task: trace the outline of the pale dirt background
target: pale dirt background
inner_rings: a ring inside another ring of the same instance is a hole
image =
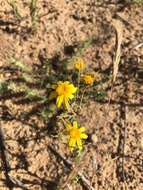
[[[91,144],[80,168],[80,170],[96,190],[120,190],[124,189],[135,190],[143,190],[143,85],[143,46],[137,46],[143,42],[143,6],[139,6],[127,4],[122,1],[111,1],[83,0],[79,1],[75,0],[38,0],[38,20],[36,24],[37,30],[33,34],[30,29],[31,23],[29,12],[29,0],[17,1],[18,9],[23,19],[21,22],[17,22],[11,8],[5,0],[0,0],[0,79],[3,80],[14,78],[16,74],[1,70],[6,67],[9,60],[13,55],[24,62],[33,66],[40,65],[39,54],[42,51],[46,52],[49,59],[58,54],[61,61],[66,55],[68,48],[80,42],[89,38],[94,38],[95,42],[93,46],[87,49],[84,56],[87,61],[88,66],[95,70],[100,69],[102,74],[111,72],[115,47],[115,31],[111,23],[113,18],[121,21],[124,28],[122,47],[122,54],[118,77],[113,91],[113,95],[109,112],[106,115],[107,107],[107,100],[99,102],[91,100],[84,108],[79,118],[80,122],[87,126],[89,135],[95,133],[99,139],[96,145]],[[4,132],[8,158],[11,169],[9,173],[12,178],[21,181],[30,190],[42,190],[46,189],[50,190],[55,189],[60,180],[68,176],[65,164],[49,149],[49,145],[53,146],[59,153],[68,159],[72,160],[66,146],[59,140],[49,136],[47,128],[40,118],[33,114],[24,121],[19,118],[24,111],[31,110],[35,105],[35,103],[31,104],[27,102],[20,102],[20,97],[9,97],[1,98],[0,106],[1,126]],[[72,181],[69,185],[67,189],[78,190],[87,189],[81,182]],[[0,190],[7,190],[5,183],[5,178],[2,171],[1,175]],[[107,85],[106,89],[109,95],[110,89],[110,84]],[[14,187],[15,190],[20,190],[24,188]]]

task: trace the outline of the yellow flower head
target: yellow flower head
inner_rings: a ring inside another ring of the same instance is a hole
[[[84,133],[85,129],[84,127],[78,128],[78,126],[77,121],[74,121],[72,126],[71,122],[70,124],[69,122],[66,126],[69,138],[68,140],[70,141],[68,143],[71,151],[77,146],[78,149],[81,150],[82,150],[82,145],[83,147],[82,140],[83,139],[87,139],[88,137],[86,133]]]
[[[72,84],[68,81],[62,82],[63,81],[59,81],[58,83],[57,81],[57,84],[52,86],[52,87],[54,90],[55,91],[51,93],[49,99],[57,98],[56,99],[56,104],[59,109],[62,105],[67,109],[71,106],[69,104],[69,100],[70,100],[74,98],[74,95],[73,95],[77,90],[77,88]]]
[[[74,64],[75,68],[79,71],[83,70],[85,67],[85,62],[83,58],[78,57],[74,59]]]
[[[86,74],[83,76],[83,80],[84,84],[88,85],[92,85],[95,80],[95,76],[92,74]]]

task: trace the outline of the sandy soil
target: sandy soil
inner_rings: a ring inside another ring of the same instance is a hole
[[[79,121],[88,127],[88,133],[91,138],[87,141],[86,149],[87,151],[81,162],[79,172],[89,180],[91,186],[96,190],[143,190],[143,85],[143,13],[143,6],[132,5],[121,1],[110,1],[84,0],[80,1],[74,0],[58,0],[38,0],[38,7],[36,27],[35,31],[31,31],[31,20],[29,14],[29,6],[30,0],[16,1],[18,9],[22,19],[18,21],[7,1],[0,0],[0,80],[8,80],[16,77],[15,73],[9,71],[8,67],[10,58],[14,56],[35,68],[41,64],[39,57],[40,52],[44,52],[47,56],[50,59],[56,56],[61,60],[70,54],[69,50],[80,42],[93,37],[94,41],[93,46],[87,49],[84,55],[87,62],[88,66],[95,70],[100,70],[103,75],[107,75],[111,72],[115,50],[116,32],[112,25],[112,20],[115,19],[122,21],[124,31],[122,45],[122,53],[118,76],[114,86],[110,107],[107,106],[109,96],[101,101],[90,100],[85,106],[80,114]],[[20,190],[24,189],[33,190],[55,190],[59,184],[66,182],[70,172],[70,168],[65,160],[67,160],[74,165],[75,163],[68,150],[65,144],[58,139],[49,134],[49,126],[40,119],[35,112],[23,119],[23,113],[30,112],[37,103],[22,102],[20,96],[12,95],[14,96],[0,96],[0,127],[3,132],[5,141],[6,153],[9,165],[9,175],[12,180],[11,188],[15,190]],[[76,179],[76,178],[70,181],[64,189],[78,190],[89,189],[82,179]],[[0,177],[0,190],[4,190],[11,189],[5,186],[8,182],[4,173],[5,169],[2,162]],[[111,84],[106,83],[105,86],[108,96],[110,94]],[[92,140],[93,134],[97,135],[98,141],[94,144]],[[55,149],[62,157],[56,154]]]

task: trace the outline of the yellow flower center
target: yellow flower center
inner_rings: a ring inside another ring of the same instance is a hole
[[[64,84],[61,85],[57,87],[56,92],[59,94],[57,95],[62,95],[66,94],[68,90],[66,85]]]
[[[90,75],[84,75],[83,79],[85,84],[89,85],[93,83],[95,79],[95,77]]]
[[[80,139],[80,137],[81,133],[80,133],[79,129],[73,128],[70,133],[70,137],[74,139]]]
[[[68,95],[70,92],[69,86],[63,83],[64,84],[59,85],[56,90],[56,91],[59,96],[64,95],[64,96],[68,96]]]

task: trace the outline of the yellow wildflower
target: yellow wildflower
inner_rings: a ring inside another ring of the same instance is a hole
[[[91,74],[85,74],[83,77],[83,82],[87,85],[92,85],[94,83],[95,79],[95,75]]]
[[[71,122],[70,124],[69,122],[66,126],[69,138],[69,142],[68,143],[71,150],[71,151],[77,146],[78,149],[81,150],[82,150],[82,144],[83,146],[82,141],[82,139],[87,139],[88,137],[86,133],[84,133],[85,129],[84,127],[78,128],[78,126],[77,121],[74,121],[72,126]]]
[[[63,81],[65,82],[59,81],[56,85],[52,85],[52,87],[54,90],[55,91],[51,93],[49,99],[57,98],[56,99],[56,104],[59,109],[62,105],[67,109],[69,109],[70,105],[69,104],[69,100],[72,100],[74,97],[73,93],[74,94],[77,90],[77,88],[72,84],[68,81]]]
[[[83,70],[85,67],[85,62],[83,58],[78,57],[74,59],[74,64],[75,68],[79,71]]]

